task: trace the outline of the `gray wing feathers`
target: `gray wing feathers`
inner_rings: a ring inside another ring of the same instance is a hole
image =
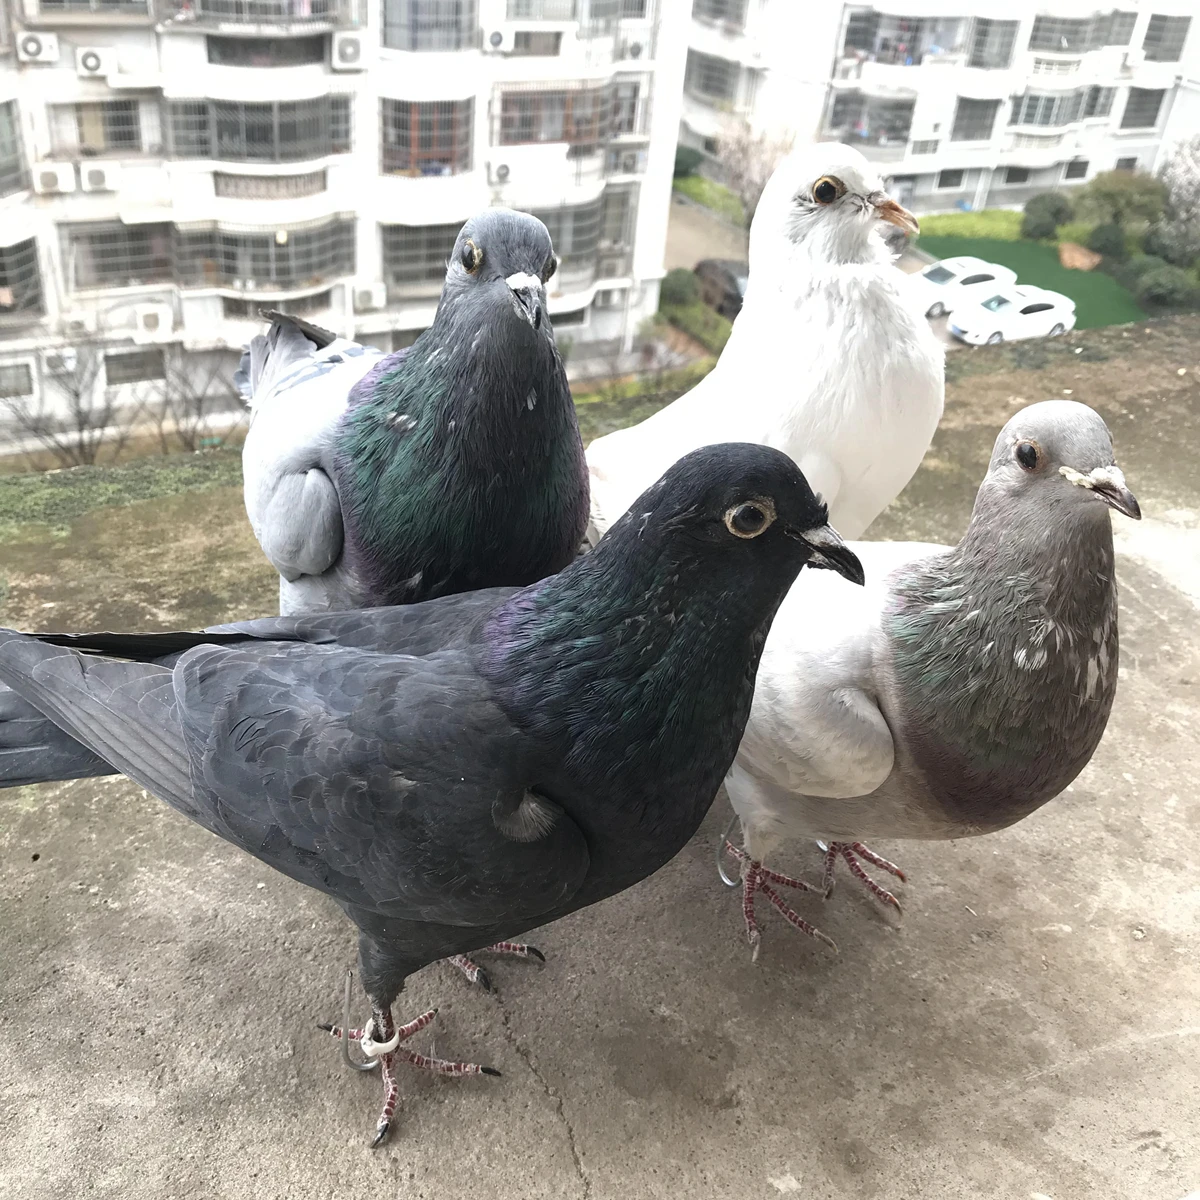
[[[49,781],[58,781],[112,774],[112,767],[62,730],[39,710],[9,688],[0,686],[0,787],[12,787]]]
[[[242,366],[248,382],[249,394],[245,397],[253,409],[255,398],[271,390],[287,372],[298,363],[313,358],[319,347],[289,318],[276,316],[267,334],[254,336],[244,354]]]

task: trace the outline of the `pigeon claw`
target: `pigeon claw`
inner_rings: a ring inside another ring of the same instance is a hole
[[[905,873],[895,864],[872,851],[861,842],[846,843],[842,842],[832,842],[826,845],[823,878],[826,900],[832,894],[834,886],[834,871],[839,858],[844,859],[852,873],[880,903],[893,907],[900,914],[903,910],[897,898],[868,875],[858,860],[863,859],[869,863],[891,874],[903,882],[908,882]]]
[[[761,862],[750,859],[747,853],[728,844],[726,849],[743,862],[743,916],[753,961],[757,962],[761,947],[761,937],[755,911],[756,893],[763,894],[786,921],[801,932],[825,944],[836,953],[838,948],[833,940],[801,917],[783,900],[772,884],[813,892],[818,890],[806,882],[779,874],[762,866]]]
[[[462,972],[469,982],[480,985],[487,993],[494,990],[489,976],[473,959],[466,955],[455,955],[446,960]],[[534,946],[512,942],[498,942],[483,949],[489,952],[536,960],[542,964],[546,961],[544,954]]]

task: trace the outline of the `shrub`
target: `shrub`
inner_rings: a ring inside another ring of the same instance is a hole
[[[696,302],[698,291],[695,274],[690,270],[678,268],[668,272],[660,286],[660,309],[674,306],[689,305]]]
[[[1139,222],[1156,222],[1162,214],[1166,189],[1161,181],[1146,173],[1115,170],[1099,174],[1076,192],[1075,210],[1080,217],[1103,223],[1121,225]]]
[[[1147,232],[1143,241],[1143,246],[1147,255],[1154,255],[1177,267],[1187,267],[1197,260],[1197,233],[1186,224],[1162,221],[1151,227]]]
[[[992,209],[965,213],[938,214],[920,217],[920,236],[983,238],[1008,241],[1017,241],[1020,235],[1021,213],[1000,209]]]
[[[1140,280],[1142,276],[1153,270],[1170,265],[1160,257],[1150,254],[1133,255],[1125,266],[1125,272],[1128,278],[1135,281]]]
[[[665,307],[661,310],[666,319],[700,343],[713,354],[719,354],[728,340],[732,329],[732,323],[711,308],[698,301],[691,304]]]
[[[1166,265],[1146,272],[1136,284],[1135,295],[1145,305],[1162,308],[1200,308],[1200,289],[1188,273],[1177,267]]]
[[[703,154],[698,150],[687,146],[679,145],[675,151],[674,176],[678,178],[694,174],[703,160]]]
[[[1103,224],[1097,226],[1090,235],[1087,242],[1088,248],[1104,257],[1122,261],[1127,255],[1126,241],[1124,232],[1118,224]]]
[[[1050,191],[1036,194],[1028,200],[1023,211],[1027,214],[1036,214],[1048,217],[1053,220],[1055,227],[1062,224],[1070,219],[1072,215],[1072,208],[1070,200],[1061,192]]]
[[[1057,232],[1058,225],[1051,213],[1044,210],[1032,210],[1025,213],[1022,219],[1020,230],[1022,238],[1029,240],[1040,240],[1054,238]]]
[[[1056,240],[1059,244],[1068,242],[1085,246],[1092,231],[1095,227],[1093,223],[1081,221],[1069,221],[1059,226],[1055,235]]]

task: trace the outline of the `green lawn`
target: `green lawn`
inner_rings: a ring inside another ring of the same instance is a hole
[[[1076,304],[1077,328],[1094,328],[1137,321],[1147,317],[1130,292],[1101,270],[1086,272],[1069,270],[1061,266],[1056,247],[1036,242],[954,237],[922,236],[919,242],[920,248],[940,259],[968,254],[1009,267],[1017,273],[1018,283],[1044,287],[1069,296]]]
[[[740,226],[744,225],[744,212],[741,202],[735,193],[728,188],[699,174],[694,174],[673,179],[673,188],[697,203],[712,210],[729,221]]]

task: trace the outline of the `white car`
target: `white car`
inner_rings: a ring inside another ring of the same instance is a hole
[[[936,318],[977,298],[981,299],[991,294],[999,287],[1015,285],[1017,276],[1010,268],[970,256],[961,256],[946,259],[932,264],[919,273],[909,277],[920,309],[930,318]]]
[[[951,310],[948,324],[950,333],[964,342],[974,345],[999,343],[1008,340],[1060,335],[1076,326],[1075,303],[1065,295],[1032,286],[1019,286],[997,290],[980,302]]]

